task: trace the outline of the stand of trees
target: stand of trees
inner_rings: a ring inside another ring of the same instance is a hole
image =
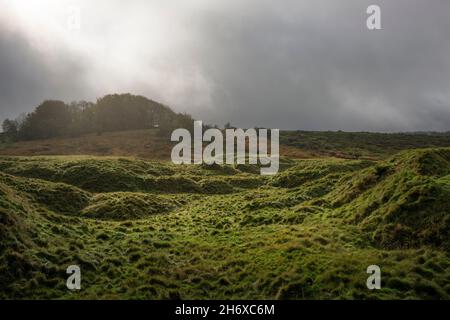
[[[16,140],[29,140],[44,139],[56,137],[77,136],[90,133],[96,133],[100,134],[104,132],[141,129],[157,128],[159,136],[169,136],[175,128],[184,128],[192,130],[194,121],[190,115],[176,113],[166,106],[144,97],[127,94],[112,94],[98,99],[96,103],[81,101],[68,104],[55,100],[48,100],[39,105],[34,111],[15,120],[6,119],[3,123],[3,132],[9,137]]]

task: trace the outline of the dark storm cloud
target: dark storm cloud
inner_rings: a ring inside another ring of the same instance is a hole
[[[251,125],[256,118],[259,124],[287,128],[361,130],[449,130],[450,124],[450,2],[446,1],[311,1],[306,6],[296,9],[296,5],[276,7],[269,2],[265,2],[266,7],[255,12],[247,11],[244,5],[235,15],[224,15],[217,11],[200,27],[209,32],[202,47],[209,74],[223,92],[217,91],[217,104],[227,106],[220,109],[222,116],[236,122],[242,126]],[[366,27],[366,8],[371,2],[381,5],[383,31],[369,31]]]
[[[6,118],[14,118],[23,113],[29,112],[45,99],[60,99],[66,101],[72,101],[87,95],[89,91],[83,79],[84,66],[63,49],[50,59],[43,56],[41,52],[31,46],[20,34],[8,32],[0,28],[0,120],[2,121]]]
[[[48,57],[33,49],[25,39],[0,30],[0,92],[1,118],[25,111],[45,98],[88,99],[105,93],[130,91],[160,100],[207,122],[222,124],[229,121],[238,126],[265,126],[285,129],[398,131],[433,130],[450,130],[450,0],[344,0],[266,1],[260,0],[210,2],[198,0],[171,6],[164,2],[134,1],[132,7],[123,2],[82,2],[89,14],[83,16],[83,39],[77,47],[88,49],[76,50],[66,44],[58,46],[49,65]],[[366,9],[371,3],[381,6],[382,30],[370,31],[366,28]]]

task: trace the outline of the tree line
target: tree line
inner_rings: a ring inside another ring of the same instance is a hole
[[[144,129],[155,128],[160,136],[169,136],[174,129],[179,128],[193,129],[193,118],[187,114],[176,113],[166,106],[142,96],[127,94],[111,94],[98,99],[95,103],[84,101],[79,101],[68,104],[58,100],[47,100],[37,106],[33,112],[23,115],[14,120],[6,119],[3,123],[3,133],[14,140],[30,140],[45,139],[57,137],[70,137],[93,133],[102,134],[103,132]]]

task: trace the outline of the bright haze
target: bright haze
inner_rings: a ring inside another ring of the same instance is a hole
[[[143,95],[168,105],[178,112],[186,112],[205,122],[221,125],[228,122],[240,127],[261,126],[284,129],[366,131],[450,131],[450,1],[446,0],[291,0],[224,0],[76,1],[0,0],[0,121],[30,111],[45,99],[60,99],[66,101],[95,99],[109,93],[130,93]],[[367,7],[372,4],[380,5],[382,30],[369,31],[366,25]],[[80,12],[79,27],[73,20]]]

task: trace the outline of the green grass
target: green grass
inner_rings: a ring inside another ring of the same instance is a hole
[[[450,144],[450,132],[438,132],[382,133],[373,132],[313,131],[283,131],[280,136],[280,143],[286,145],[299,148],[313,152],[320,155],[334,156],[348,158],[374,158],[379,159],[388,157],[400,151],[419,148],[438,147],[448,147]]]
[[[83,209],[81,213],[83,217],[111,220],[126,220],[142,218],[154,214],[159,214],[171,211],[179,205],[176,200],[163,198],[163,197],[151,194],[139,193],[122,192],[118,193],[114,193],[100,194],[93,197],[89,206]]]
[[[449,235],[450,148],[405,151],[383,161],[328,159],[285,161],[282,172],[273,177],[263,177],[247,166],[178,166],[168,163],[125,158],[66,157],[0,157],[0,298],[101,299],[356,299],[450,299]],[[82,291],[71,292],[65,286],[67,265],[78,264],[82,271]],[[369,291],[366,287],[366,268],[374,263],[382,268],[382,290]]]

